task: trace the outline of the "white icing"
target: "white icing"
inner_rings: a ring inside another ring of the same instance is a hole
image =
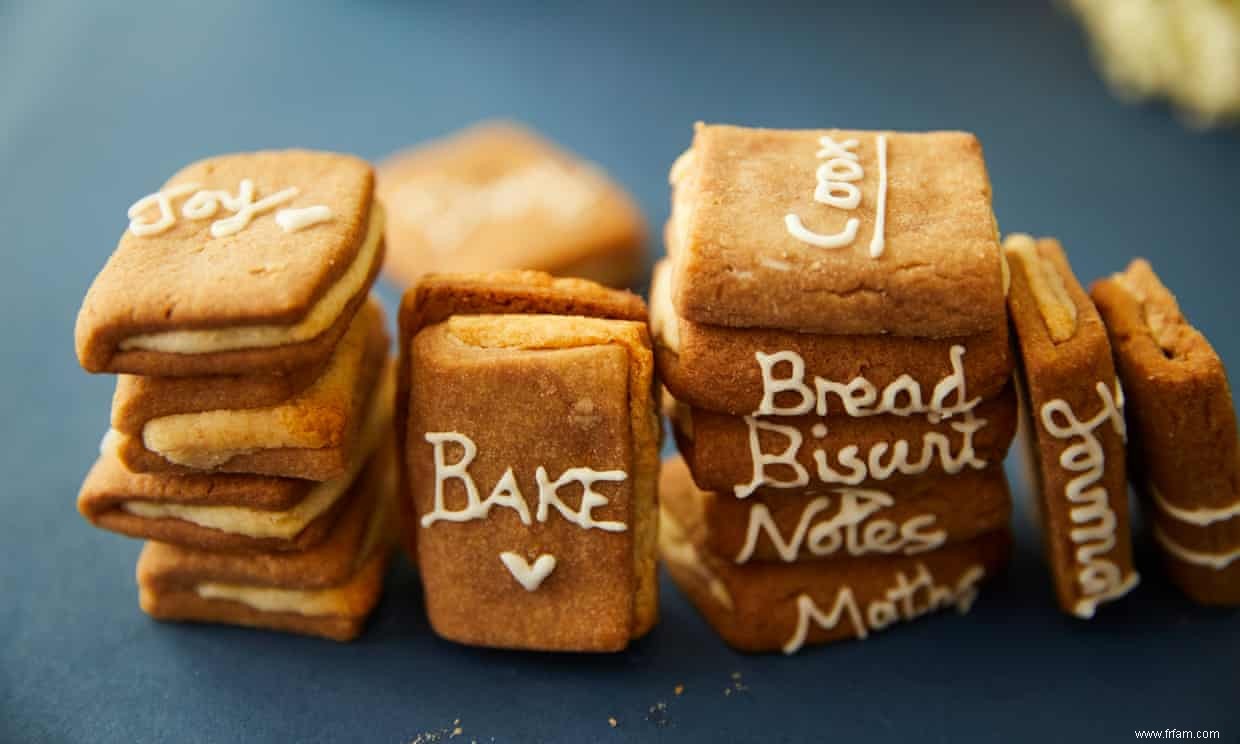
[[[1227,506],[1218,508],[1204,508],[1188,509],[1177,507],[1169,503],[1158,489],[1151,483],[1149,487],[1154,502],[1157,508],[1166,515],[1179,521],[1203,527],[1222,521],[1227,521],[1240,515],[1240,500]]]
[[[297,197],[299,188],[289,187],[255,201],[255,185],[249,178],[240,180],[236,196],[223,189],[204,189],[193,183],[180,185],[144,197],[131,205],[127,213],[130,219],[129,229],[135,236],[144,237],[160,234],[173,226],[178,219],[172,204],[173,199],[188,195],[180,210],[180,217],[193,220],[211,219],[222,209],[233,214],[213,222],[210,227],[211,236],[218,238],[235,234],[245,229],[254,218],[271,211]],[[326,206],[313,206],[308,208],[281,210],[275,219],[287,233],[331,219],[331,212]],[[141,215],[152,206],[159,206],[159,218],[147,221]]]
[[[860,204],[861,190],[857,184],[864,178],[864,170],[855,151],[859,143],[855,138],[838,143],[828,134],[819,139],[820,147],[815,156],[825,160],[816,170],[815,201],[838,209],[853,210]],[[841,231],[831,234],[818,233],[805,227],[799,215],[789,212],[784,218],[786,229],[795,238],[811,245],[824,248],[837,248],[851,245],[855,240],[860,224],[859,218],[849,217]],[[886,137],[880,134],[876,138],[876,147],[879,166],[879,183],[877,196],[875,230],[869,248],[870,257],[876,258],[882,255],[885,246],[884,235],[887,176]]]
[[[953,454],[951,439],[941,431],[927,431],[922,434],[920,458],[909,460],[910,444],[908,440],[885,441],[875,442],[864,455],[858,445],[846,445],[835,450],[840,471],[830,465],[825,451],[820,448],[812,452],[817,478],[825,484],[857,485],[869,479],[886,480],[897,472],[906,475],[921,475],[937,463],[948,474],[960,473],[966,467],[983,470],[988,461],[977,456],[973,441],[974,435],[988,423],[969,411],[947,425],[962,436],[959,450]],[[745,499],[760,487],[787,488],[802,488],[810,482],[810,472],[796,458],[805,439],[797,428],[745,416],[753,473],[749,482],[734,486],[734,496]],[[760,433],[764,431],[783,436],[788,444],[779,452],[763,452]],[[793,477],[779,478],[769,472],[772,466],[787,467]]]
[[[1155,525],[1154,534],[1157,541],[1166,552],[1187,563],[1216,570],[1223,570],[1240,557],[1240,546],[1223,553],[1209,553],[1192,550],[1176,543]]]
[[[874,599],[863,608],[858,603],[850,586],[844,585],[837,590],[834,603],[828,612],[823,612],[808,594],[800,594],[796,601],[798,619],[794,634],[783,647],[783,653],[790,655],[800,650],[808,637],[811,623],[825,630],[835,629],[846,618],[855,638],[866,639],[870,632],[883,630],[898,620],[912,620],[948,606],[954,606],[962,614],[967,613],[977,597],[977,586],[986,573],[981,565],[972,566],[962,574],[954,587],[936,584],[934,578],[925,565],[918,563],[915,577],[911,581],[901,570],[895,573],[895,586],[886,590],[883,597]],[[919,590],[925,594],[925,603],[919,605],[917,601]]]
[[[557,560],[553,554],[541,554],[531,566],[524,557],[516,553],[506,551],[501,553],[499,557],[503,564],[526,591],[531,592],[536,591],[547,577],[553,572],[557,564]]]
[[[286,232],[296,232],[311,226],[331,220],[333,215],[329,207],[322,205],[316,205],[308,207],[295,209],[283,209],[276,212],[275,219],[279,226]]]
[[[1105,474],[1105,452],[1095,430],[1109,422],[1116,434],[1124,438],[1126,433],[1123,415],[1123,392],[1117,379],[1114,394],[1102,381],[1096,384],[1095,389],[1102,403],[1102,409],[1093,417],[1082,422],[1064,399],[1049,400],[1040,408],[1040,420],[1048,435],[1060,440],[1080,440],[1065,447],[1057,460],[1062,468],[1077,475],[1068,482],[1064,494],[1071,505],[1069,515],[1074,527],[1068,534],[1076,548],[1074,556],[1079,568],[1077,582],[1083,596],[1077,603],[1075,614],[1084,618],[1092,617],[1098,604],[1122,596],[1136,585],[1136,572],[1125,578],[1118,564],[1104,557],[1116,546],[1117,517],[1110,506],[1107,489],[1096,484]]]
[[[487,518],[493,506],[501,506],[514,510],[525,525],[532,524],[530,512],[511,468],[507,469],[486,499],[482,499],[476,483],[467,468],[477,456],[477,445],[467,436],[457,432],[427,432],[423,438],[432,445],[435,474],[434,505],[432,510],[421,517],[421,525],[426,529],[438,521],[463,522]],[[609,499],[592,488],[596,482],[624,482],[628,475],[622,470],[599,471],[582,467],[568,469],[557,479],[551,480],[544,467],[538,466],[535,475],[538,491],[538,499],[535,520],[546,523],[552,508],[568,521],[583,529],[598,529],[611,532],[627,531],[627,524],[619,521],[598,521],[593,516],[593,511],[608,504]],[[459,480],[465,490],[466,504],[460,509],[448,509],[445,500],[445,484],[451,480]],[[559,498],[558,490],[575,483],[582,487],[580,506],[574,509]],[[454,463],[447,463],[446,443],[456,444],[464,450],[461,458]]]
[[[745,544],[735,558],[737,564],[747,563],[752,557],[760,536],[764,531],[783,562],[794,562],[803,547],[813,556],[833,555],[841,550],[852,556],[898,553],[912,555],[935,549],[946,541],[946,532],[932,529],[937,517],[932,514],[918,515],[898,524],[888,519],[868,519],[876,513],[893,506],[895,502],[890,494],[878,490],[854,488],[840,488],[835,491],[839,496],[839,508],[834,516],[815,525],[812,520],[830,506],[830,499],[824,496],[816,498],[806,506],[791,537],[785,541],[766,504],[756,503],[751,506]]]
[[[832,395],[837,397],[845,413],[853,418],[887,414],[902,416],[925,415],[931,423],[974,409],[980,402],[980,397],[968,399],[963,361],[966,350],[963,345],[955,344],[948,350],[952,370],[935,384],[929,400],[925,400],[921,385],[908,374],[903,374],[880,390],[865,377],[857,377],[846,384],[816,376],[807,385],[804,359],[796,352],[786,350],[773,353],[754,352],[762,374],[763,396],[754,416],[797,416],[814,412],[820,416],[827,416],[830,411],[829,401]],[[782,393],[785,399],[790,395],[797,397],[796,403],[783,405],[777,402]],[[775,376],[785,365],[790,373],[782,377]]]

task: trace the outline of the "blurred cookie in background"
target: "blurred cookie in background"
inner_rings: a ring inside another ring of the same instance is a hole
[[[1240,3],[1233,0],[1068,0],[1067,5],[1074,11],[1088,33],[1103,73],[1121,96],[1134,99],[1167,98],[1183,112],[1194,125],[1209,126],[1240,119]]]
[[[386,276],[403,289],[429,272],[483,272],[505,269],[536,269],[559,275],[582,277],[620,288],[636,281],[644,267],[645,225],[639,210],[629,195],[596,167],[564,151],[524,127],[510,122],[484,122],[458,133],[394,155],[379,166],[378,198],[388,207]]]

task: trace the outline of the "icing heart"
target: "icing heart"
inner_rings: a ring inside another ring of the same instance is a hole
[[[548,554],[540,555],[534,562],[532,566],[522,556],[512,552],[504,552],[500,554],[500,559],[516,580],[528,591],[532,592],[538,589],[542,583],[555,569],[557,562],[555,556]]]

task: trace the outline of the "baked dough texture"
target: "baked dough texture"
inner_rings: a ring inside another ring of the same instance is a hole
[[[991,332],[1004,323],[1003,268],[989,182],[980,144],[974,135],[961,132],[902,133],[835,130],[767,130],[698,123],[691,150],[672,169],[673,204],[668,250],[673,261],[672,288],[675,309],[682,318],[706,325],[769,328],[827,334],[883,334],[945,338]],[[824,136],[842,145],[856,139],[854,163],[864,174],[850,185],[859,190],[859,202],[849,210],[817,202],[816,174],[836,166],[824,159]],[[793,235],[785,222],[793,214],[820,233],[837,233],[855,218],[856,236],[847,246],[819,248]],[[875,258],[868,249],[877,226],[881,170],[877,150],[880,135],[886,143],[884,250]]]
[[[1136,488],[1141,495],[1172,578],[1188,597],[1203,604],[1240,605],[1240,448],[1232,395],[1223,362],[1205,337],[1185,319],[1173,294],[1165,287],[1148,262],[1138,258],[1122,272],[1096,282],[1090,291],[1106,326],[1127,399],[1126,409]]]
[[[378,198],[387,206],[389,249],[384,270],[399,286],[409,287],[425,274],[444,271],[479,272],[509,269],[534,269],[560,275],[582,277],[620,288],[632,283],[643,269],[646,230],[640,211],[626,192],[597,168],[573,156],[520,125],[499,121],[480,124],[448,137],[392,156],[379,167]]]
[[[287,374],[300,367],[322,364],[364,300],[383,260],[383,213],[373,205],[373,172],[368,164],[354,157],[320,152],[289,150],[228,155],[200,161],[180,171],[162,187],[164,193],[189,184],[236,194],[243,179],[252,181],[258,200],[289,187],[299,192],[281,208],[328,207],[332,218],[301,230],[286,232],[267,211],[231,235],[214,236],[210,230],[215,218],[191,219],[180,215],[189,194],[171,200],[174,222],[162,233],[140,236],[127,229],[117,248],[88,291],[78,317],[75,335],[79,361],[87,371],[167,376],[193,376],[227,374]],[[146,215],[159,214],[152,205]]]
[[[1088,620],[1099,605],[1120,598],[1135,587],[1139,579],[1133,564],[1125,466],[1124,395],[1117,378],[1105,327],[1093,303],[1075,278],[1060,244],[1054,240],[1013,236],[1004,241],[1012,276],[1008,304],[1018,348],[1028,456],[1032,464],[1047,552],[1059,604],[1064,612]]]

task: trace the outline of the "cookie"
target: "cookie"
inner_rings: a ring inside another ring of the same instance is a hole
[[[411,493],[418,563],[429,621],[439,636],[465,644],[518,649],[569,651],[617,651],[647,632],[658,618],[655,546],[659,426],[653,400],[653,361],[646,323],[584,316],[512,315],[456,315],[418,331],[409,348],[412,373],[404,451]]]
[[[805,646],[850,639],[863,639],[900,621],[910,621],[937,610],[953,607],[961,613],[967,612],[975,601],[981,583],[997,574],[1006,564],[1011,545],[1008,531],[1000,530],[916,556],[886,556],[789,563],[753,562],[741,566],[717,556],[690,539],[699,526],[681,522],[665,506],[660,514],[659,556],[675,583],[728,645],[740,651],[797,653]],[[670,503],[686,497],[692,483],[686,478],[659,494],[662,500]]]
[[[720,558],[739,565],[754,562],[790,562],[868,556],[919,555],[1009,526],[1011,502],[1001,463],[995,462],[982,471],[967,471],[955,476],[914,480],[900,488],[887,490],[844,486],[831,489],[824,495],[783,494],[767,498],[756,496],[742,500],[729,494],[703,491],[695,487],[682,457],[664,461],[660,477],[660,494],[676,493],[678,498],[663,498],[662,505],[680,525],[693,525],[692,541]]]
[[[591,279],[612,286],[627,286],[639,276],[644,264],[645,225],[634,201],[599,169],[562,150],[525,128],[508,122],[488,122],[390,158],[379,167],[378,196],[388,211],[386,274],[400,287],[412,286],[424,274],[443,271],[482,272],[509,269],[531,269]]]
[[[846,414],[844,394],[871,401],[856,410],[879,409],[884,396],[918,395],[929,411],[938,402],[938,408],[998,395],[1011,378],[1013,365],[1007,325],[969,337],[937,339],[872,335],[820,335],[759,328],[732,328],[695,323],[677,316],[671,299],[668,261],[657,264],[651,289],[651,321],[659,379],[678,400],[695,407],[736,415],[773,415],[821,410],[828,415]],[[832,391],[819,398],[817,390]]]
[[[244,473],[300,478],[320,481],[339,478],[349,466],[371,399],[384,406],[391,392],[391,374],[381,374],[386,364],[388,339],[383,328],[383,312],[376,302],[369,304],[357,317],[317,382],[282,404],[260,408],[209,408],[216,403],[212,395],[161,401],[160,406],[179,412],[146,419],[152,407],[130,400],[131,389],[122,378],[114,402],[113,425],[125,428],[116,431],[118,457],[132,472],[186,474],[209,472]],[[377,398],[371,395],[375,390],[384,390]]]
[[[692,147],[672,168],[673,203],[668,251],[673,260],[672,287],[675,309],[682,318],[706,325],[771,328],[826,334],[883,334],[948,338],[991,332],[1005,322],[1003,270],[989,182],[979,142],[972,134],[957,132],[908,133],[831,130],[771,130],[697,124]]]
[[[203,160],[180,171],[158,191],[139,200],[129,209],[130,222],[116,249],[88,291],[78,316],[75,334],[78,359],[87,371],[162,376],[287,374],[300,367],[324,363],[366,297],[383,261],[383,211],[373,203],[373,171],[367,163],[351,156],[292,150],[228,155]]]
[[[1189,597],[1206,604],[1240,604],[1240,451],[1233,400],[1223,363],[1206,338],[1185,319],[1174,296],[1162,283],[1147,261],[1137,259],[1123,272],[1096,282],[1090,291],[1106,326],[1127,401],[1127,418],[1136,484],[1153,516],[1154,533],[1169,563],[1171,576]]]
[[[669,414],[678,446],[700,488],[744,498],[756,494],[774,497],[790,493],[830,494],[841,485],[880,489],[901,487],[912,481],[982,469],[1003,459],[1015,434],[1017,418],[1015,393],[1010,386],[1000,396],[980,403],[970,411],[933,423],[921,416],[880,415],[832,420],[815,416],[761,417],[724,415],[671,401]]]
[[[403,296],[399,314],[399,353],[395,410],[397,444],[400,451],[405,452],[404,434],[407,428],[410,373],[410,343],[423,327],[441,322],[454,315],[495,314],[538,314],[587,316],[645,323],[648,317],[646,306],[640,297],[628,291],[609,289],[587,280],[572,278],[554,278],[544,272],[525,270],[514,270],[474,274],[428,275]],[[413,542],[416,526],[402,530],[406,552],[416,561],[416,548]],[[402,523],[413,525],[409,499],[400,498]],[[402,466],[400,494],[408,493],[407,474]]]
[[[1008,236],[1003,243],[1012,276],[1008,304],[1018,347],[1018,363],[1030,456],[1036,480],[1035,490],[1058,601],[1062,610],[1083,619],[1091,618],[1100,604],[1118,599],[1136,587],[1139,577],[1133,566],[1125,468],[1124,394],[1115,373],[1106,331],[1094,305],[1078,283],[1057,240],[1017,235]]]
[[[394,468],[390,458],[377,457],[368,467],[357,487],[358,492],[325,541],[304,552],[242,554],[217,552],[148,541],[140,556],[136,571],[141,608],[155,619],[230,624],[317,636],[345,642],[359,636],[366,618],[378,601],[393,541],[391,512]]]
[[[114,437],[105,438],[103,452],[85,479],[78,498],[78,511],[95,526],[125,535],[205,550],[220,551],[272,551],[305,550],[322,542],[346,504],[363,465],[380,446],[391,441],[391,406],[388,394],[380,394],[361,431],[359,444],[344,475],[321,483],[299,479],[249,475],[208,474],[178,475],[133,473],[123,466],[114,449]]]

